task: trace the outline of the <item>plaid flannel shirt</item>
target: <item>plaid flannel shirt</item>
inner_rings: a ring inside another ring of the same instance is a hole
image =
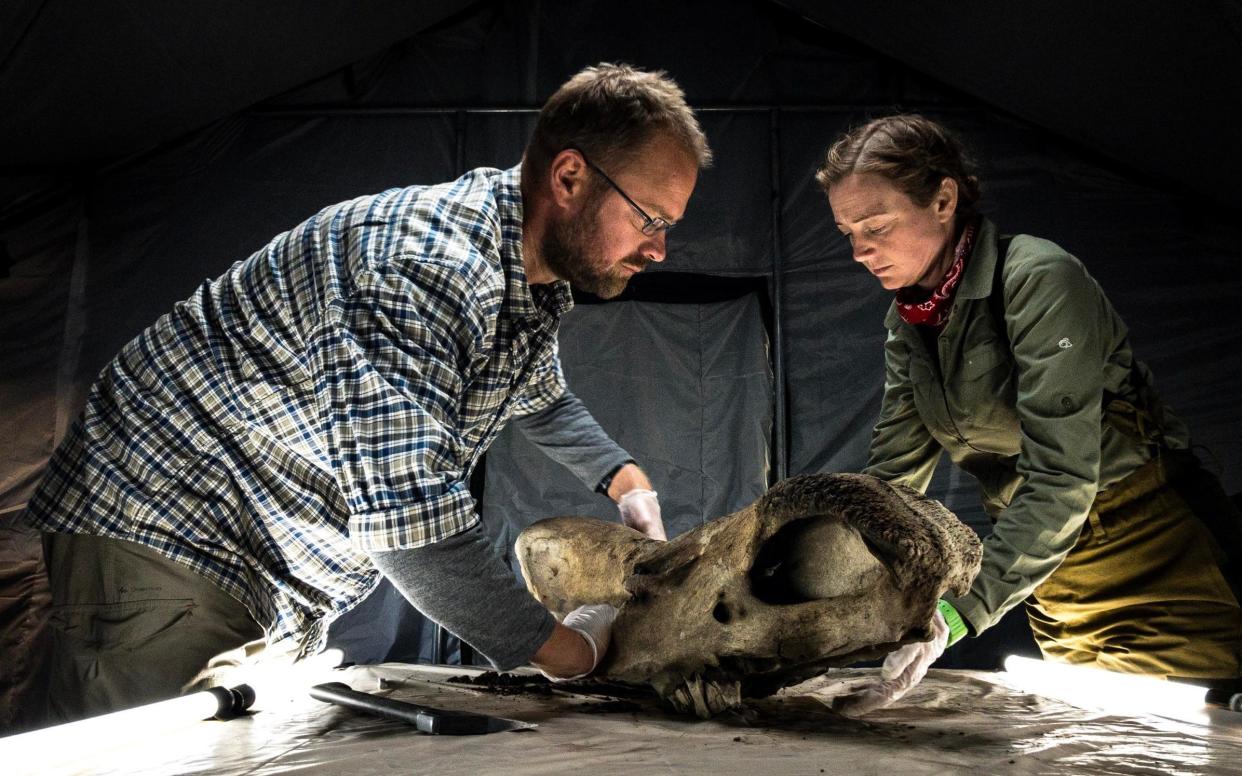
[[[472,527],[478,520],[467,484],[470,471],[512,414],[533,413],[555,401],[566,390],[556,351],[559,319],[573,304],[567,282],[530,287],[523,268],[520,171],[483,168],[444,185],[396,189],[330,206],[201,288],[125,346],[92,387],[85,412],[53,455],[47,476],[28,507],[35,524],[48,531],[90,533],[137,541],[189,566],[243,602],[267,629],[269,642],[297,638],[302,655],[321,650],[329,622],[368,594],[380,578],[365,551],[423,546]]]

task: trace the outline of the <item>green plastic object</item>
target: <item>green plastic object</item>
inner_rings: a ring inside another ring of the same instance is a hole
[[[941,598],[938,602],[938,609],[944,618],[949,628],[949,636],[946,648],[952,645],[968,634],[968,629],[964,621],[961,616],[953,606]]]

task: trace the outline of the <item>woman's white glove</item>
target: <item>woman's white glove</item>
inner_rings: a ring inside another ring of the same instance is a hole
[[[641,532],[655,540],[666,541],[666,536],[661,517],[661,511],[656,492],[652,490],[635,488],[622,495],[618,503],[623,524]]]
[[[943,653],[948,643],[950,630],[943,615],[938,608],[931,622],[932,636],[928,641],[907,644],[888,654],[882,666],[879,679],[874,679],[854,689],[849,693],[835,698],[832,704],[833,710],[848,716],[858,716],[889,705],[903,696],[923,679],[929,668]]]
[[[579,633],[592,648],[592,663],[590,668],[584,673],[568,677],[554,677],[544,674],[554,681],[569,681],[583,678],[593,672],[606,653],[610,643],[612,625],[618,613],[616,608],[609,604],[582,605],[567,614],[561,624]]]

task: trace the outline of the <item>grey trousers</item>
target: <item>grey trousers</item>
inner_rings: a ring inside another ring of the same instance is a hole
[[[243,605],[214,584],[188,568],[134,542],[77,534],[44,534],[44,551],[51,592],[49,688],[45,716],[50,725],[179,696],[224,653],[234,652],[263,638],[264,631]]]

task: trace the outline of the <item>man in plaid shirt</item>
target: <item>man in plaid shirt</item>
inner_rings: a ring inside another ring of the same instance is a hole
[[[552,677],[586,675],[605,654],[614,613],[607,605],[581,608],[559,623],[525,591],[483,536],[467,484],[473,466],[511,417],[540,446],[618,503],[624,522],[663,540],[658,502],[647,478],[567,390],[556,354],[559,317],[572,307],[571,285],[607,298],[620,293],[629,277],[665,255],[665,233],[682,215],[710,149],[678,86],[662,74],[606,64],[584,70],[560,88],[544,106],[520,166],[507,170],[477,169],[448,184],[392,190],[328,207],[201,288],[124,347],[94,384],[84,413],[56,452],[28,513],[43,531],[54,605],[50,704],[53,717],[66,719],[158,699],[210,681],[222,654],[264,639],[268,653],[304,657],[322,650],[329,622],[364,598],[385,574],[410,602],[504,668],[532,663]]]

